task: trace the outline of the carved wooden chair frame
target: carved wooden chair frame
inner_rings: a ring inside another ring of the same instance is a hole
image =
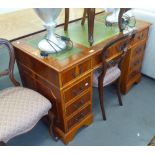
[[[117,64],[121,71],[121,66],[125,56],[128,50],[130,43],[130,42],[133,38],[135,34],[135,31],[130,34],[123,35],[123,34],[118,38],[117,36],[115,39],[108,43],[106,45],[103,49],[102,52],[102,66],[101,70],[102,70],[98,78],[98,87],[100,102],[101,111],[102,111],[103,120],[106,120],[105,110],[104,109],[103,92],[104,87],[103,84],[104,78],[106,74],[107,69],[111,67],[115,67]],[[120,44],[122,45],[118,47],[118,46],[115,47],[119,53],[116,56],[109,60],[107,59],[108,51],[109,48],[118,44],[121,43],[122,40],[123,44]],[[107,86],[113,83],[117,84],[116,85],[117,94],[119,102],[120,107],[121,106],[123,105],[122,102],[120,91],[120,77],[116,79],[116,80],[109,84]]]
[[[13,71],[14,71],[15,58],[14,49],[11,43],[7,40],[6,39],[0,38],[0,46],[3,45],[8,49],[10,57],[9,64],[9,65],[8,69],[4,70],[5,71],[0,72],[0,79],[2,76],[6,76],[8,75],[12,83],[16,86],[20,86],[20,83],[15,80]],[[49,128],[49,132],[52,137],[54,140],[58,140],[58,137],[55,136],[53,128],[54,116],[53,112],[51,110],[48,112],[49,122],[48,121]],[[53,102],[57,102],[57,100],[53,92],[52,91],[51,89],[51,97]],[[6,145],[5,143],[0,141],[0,146]]]

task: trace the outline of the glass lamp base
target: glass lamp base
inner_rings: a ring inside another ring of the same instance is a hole
[[[41,40],[38,45],[39,49],[42,51],[50,53],[54,53],[63,51],[66,47],[66,43],[59,38],[58,37],[57,41],[53,40],[55,41],[45,39]]]

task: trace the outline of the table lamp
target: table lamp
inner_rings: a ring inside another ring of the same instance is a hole
[[[44,39],[43,39],[39,42],[38,46],[40,50],[45,52],[52,53],[63,51],[66,47],[66,45],[65,41],[64,41],[60,39],[62,38],[55,34],[56,21],[55,23],[56,18],[59,16],[59,15],[61,11],[61,8],[36,8],[34,9],[37,14],[41,19],[43,22],[43,24],[47,31],[47,34]]]

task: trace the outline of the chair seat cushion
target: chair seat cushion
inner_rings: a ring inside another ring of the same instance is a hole
[[[109,67],[111,68],[107,69],[103,82],[103,86],[105,86],[113,82],[117,79],[118,79],[121,73],[120,68],[119,70],[118,66],[113,66],[115,67]],[[101,68],[100,68],[96,70],[95,69],[93,76],[93,85],[94,87],[98,87],[98,78],[101,73]]]
[[[48,114],[49,109],[51,108],[51,104],[50,101],[38,93],[32,90],[26,88],[20,87],[11,87],[13,88],[8,88],[1,91],[0,92],[0,141],[6,142],[12,138],[16,136],[26,132],[32,129],[43,116]]]

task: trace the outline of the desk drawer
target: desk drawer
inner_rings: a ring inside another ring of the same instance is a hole
[[[96,68],[97,66],[97,68],[102,65],[102,51],[99,52],[95,55],[93,56],[92,61],[92,68]],[[109,58],[118,52],[113,48],[115,47],[112,48],[107,50],[106,55],[107,60]]]
[[[145,39],[144,41],[142,41],[134,46],[132,47],[131,52],[132,59],[134,60],[135,58],[140,56],[143,55],[145,49],[146,41]]]
[[[91,112],[91,105],[89,104],[88,106],[83,109],[78,113],[70,119],[67,121],[67,124],[68,130],[73,127],[78,123],[80,123],[80,121],[81,121],[88,116]]]
[[[91,76],[90,76],[88,77],[87,77],[75,85],[68,89],[63,92],[64,96],[64,99],[65,103],[66,103],[78,95],[79,95],[91,86]]]
[[[138,56],[140,57],[136,57],[132,62],[130,65],[130,72],[139,66],[140,68],[142,64],[142,56]]]
[[[88,101],[90,101],[91,96],[90,92],[85,93],[87,94],[82,95],[79,99],[75,101],[67,107],[66,108],[66,116],[68,116],[77,110],[80,109],[80,108],[88,103]]]
[[[136,34],[131,44],[133,45],[133,44],[137,43],[137,42],[142,40],[147,39],[148,33],[148,29],[145,29],[141,31],[136,33]]]
[[[91,62],[92,61],[88,60],[86,61],[85,61],[81,63],[67,71],[63,72],[61,76],[62,86],[63,86],[67,83],[79,76],[84,73],[90,69],[91,69]]]

